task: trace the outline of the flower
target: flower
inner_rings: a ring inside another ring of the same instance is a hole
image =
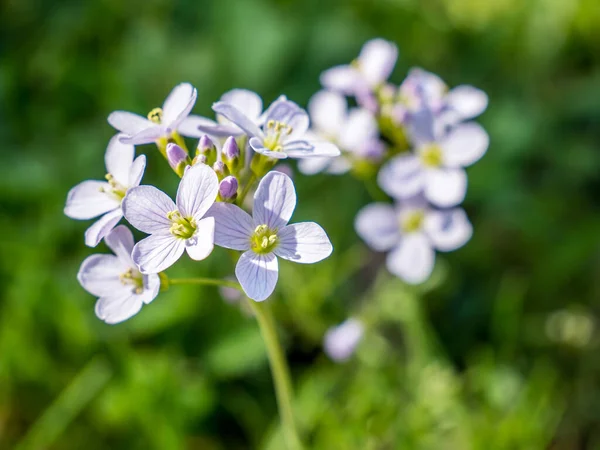
[[[132,254],[133,260],[144,274],[161,272],[175,263],[185,250],[193,260],[204,260],[213,250],[214,218],[204,216],[216,199],[219,183],[216,175],[211,168],[203,164],[198,164],[187,169],[179,185],[176,204],[163,192],[152,186],[140,186],[129,191],[123,202],[123,209],[125,217],[134,227],[150,235],[135,245]]]
[[[113,229],[105,238],[105,242],[115,255],[103,254],[95,254],[88,257],[83,261],[78,274],[78,280],[84,289],[93,295],[99,297],[95,307],[97,317],[109,324],[115,324],[128,319],[139,312],[143,305],[149,303],[159,294],[160,280],[158,274],[142,275],[131,258],[131,253],[134,246],[134,240],[131,231],[123,224]]]
[[[318,91],[310,100],[308,106],[312,127],[311,132],[322,139],[330,141],[337,145],[344,153],[335,158],[322,157],[310,158],[300,160],[298,166],[302,173],[310,175],[323,171],[333,174],[343,174],[351,168],[353,158],[364,159],[379,159],[381,148],[381,143],[378,138],[378,128],[376,119],[370,111],[362,108],[354,108],[348,111],[346,100],[342,95],[329,91]]]
[[[451,207],[460,204],[466,195],[467,177],[464,168],[474,163],[482,157],[489,145],[489,138],[483,127],[473,121],[460,124],[447,131],[434,130],[439,124],[428,110],[423,110],[424,116],[413,123],[411,136],[415,145],[415,153],[398,155],[383,166],[378,175],[378,183],[384,191],[396,199],[406,199],[421,193],[433,204],[440,207]]]
[[[227,92],[221,96],[219,103],[227,104],[235,108],[257,126],[261,124],[263,119],[261,115],[263,106],[261,97],[253,91],[242,89],[234,89]],[[195,126],[196,130],[214,137],[219,138],[244,134],[244,129],[240,127],[223,115],[216,113],[216,122],[210,119],[202,117],[196,117],[186,122],[186,128],[190,126]]]
[[[113,229],[123,216],[121,202],[129,189],[139,185],[145,168],[146,161],[145,156],[141,155],[134,160],[134,145],[124,144],[120,141],[121,135],[115,135],[110,141],[105,154],[105,163],[107,171],[106,181],[87,180],[77,185],[69,191],[64,212],[70,218],[82,220],[90,219],[102,215],[85,233],[85,242],[87,246],[94,247]]]
[[[446,252],[461,248],[472,236],[472,227],[463,209],[437,210],[430,209],[422,198],[414,198],[394,206],[383,203],[375,203],[365,206],[358,214],[355,221],[355,228],[359,236],[375,251],[389,251],[386,262],[389,271],[410,284],[418,284],[425,281],[430,275],[433,269],[435,260],[435,250]]]
[[[287,225],[296,205],[296,194],[292,180],[286,174],[272,170],[261,181],[254,196],[253,216],[251,216],[240,208],[230,203],[215,203],[208,214],[215,218],[215,244],[227,248],[244,252],[238,261],[235,272],[237,278],[248,297],[256,301],[263,301],[272,294],[278,279],[278,257],[295,262],[307,264],[318,262],[329,256],[333,248],[325,231],[313,221]]]
[[[364,44],[358,57],[354,62],[348,65],[340,65],[332,68],[322,73],[320,79],[321,83],[325,88],[342,93],[346,95],[354,95],[360,98],[362,96],[377,89],[381,84],[387,80],[395,65],[398,55],[398,51],[397,46],[393,43],[379,38],[368,41]]]
[[[264,123],[260,126],[235,106],[224,102],[218,102],[213,105],[213,110],[225,117],[242,129],[250,138],[249,143],[254,151],[272,158],[283,159],[288,157],[299,158],[322,156],[337,156],[341,153],[338,148],[330,142],[311,140],[307,133],[309,122],[308,114],[296,104],[288,100],[285,96],[281,97],[271,104],[264,114]]]
[[[120,139],[124,143],[137,145],[151,143],[163,138],[170,138],[174,132],[179,130],[185,135],[191,137],[199,137],[203,134],[184,124],[195,103],[197,96],[197,90],[189,83],[181,83],[174,88],[166,99],[162,107],[152,109],[146,118],[130,112],[122,111],[115,111],[108,116],[108,123],[125,135]]]
[[[364,326],[358,319],[350,318],[335,327],[328,329],[324,337],[324,350],[331,359],[337,362],[343,362],[349,359],[356,349],[361,340],[364,333]]]

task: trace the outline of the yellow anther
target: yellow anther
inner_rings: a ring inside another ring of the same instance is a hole
[[[269,120],[267,124],[267,128],[274,128],[275,124],[275,121],[273,120]]]
[[[169,229],[170,233],[176,237],[184,239],[188,239],[192,237],[196,230],[196,224],[193,218],[188,218],[182,217],[179,211],[175,210],[167,213],[166,216],[168,220],[172,221],[171,227]]]
[[[265,223],[256,227],[254,232],[250,239],[250,246],[252,250],[256,253],[261,254],[266,254],[271,252],[275,249],[278,244],[278,238],[276,229],[270,229]]]
[[[267,225],[263,224],[256,227],[254,232],[257,234],[261,234],[265,232],[268,228]]]
[[[277,240],[277,235],[274,234],[274,235],[269,236],[268,240],[269,244],[274,244]]]
[[[157,124],[161,124],[162,122],[163,114],[163,110],[160,108],[155,108],[149,112],[147,116],[148,119],[152,122]]]
[[[269,246],[269,240],[266,236],[262,238],[261,246],[264,250],[265,249]]]

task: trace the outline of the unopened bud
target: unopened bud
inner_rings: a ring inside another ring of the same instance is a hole
[[[233,176],[226,176],[221,182],[219,186],[219,194],[220,198],[224,201],[232,201],[236,199],[239,185],[237,178]]]
[[[234,137],[230,135],[226,140],[223,146],[222,151],[222,156],[227,165],[231,173],[236,173],[239,167],[240,163],[240,150],[238,145]]]
[[[221,180],[230,174],[227,166],[221,161],[216,161],[213,165],[213,169],[217,175],[220,181]]]
[[[167,159],[171,167],[180,177],[183,176],[184,171],[186,167],[190,164],[190,160],[186,151],[178,145],[173,143],[169,143],[166,148]]]
[[[200,139],[197,148],[196,152],[196,156],[201,155],[205,155],[207,160],[206,164],[212,165],[216,161],[217,157],[217,150],[215,145],[211,139],[207,135],[203,135]]]
[[[192,165],[201,164],[207,164],[207,159],[206,155],[202,154],[195,156],[192,162]]]

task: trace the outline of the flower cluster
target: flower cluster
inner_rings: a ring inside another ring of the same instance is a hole
[[[273,293],[278,279],[278,258],[305,264],[315,263],[328,257],[333,249],[327,234],[314,222],[288,224],[296,205],[296,192],[291,178],[282,172],[271,170],[279,159],[297,158],[336,157],[341,153],[335,145],[308,132],[309,116],[301,107],[281,96],[263,112],[261,98],[253,92],[238,89],[227,92],[213,107],[217,120],[190,115],[197,96],[196,89],[188,83],[178,85],[169,95],[162,107],[153,109],[146,118],[129,112],[117,111],[109,115],[108,122],[119,131],[110,141],[105,155],[106,181],[83,181],[69,192],[64,213],[71,218],[83,220],[101,216],[85,233],[85,244],[93,248],[103,240],[115,255],[98,254],[88,257],[81,266],[78,277],[83,288],[99,298],[96,305],[96,315],[108,323],[118,323],[131,317],[158,295],[162,280],[169,280],[163,272],[179,260],[185,252],[195,261],[205,260],[211,253],[215,245],[242,252],[237,260],[235,275],[246,296],[256,301],[263,301]],[[135,146],[154,142],[173,170],[181,178],[174,202],[166,193],[153,186],[140,184],[146,163],[144,154],[135,158]],[[116,226],[123,217],[134,227],[149,235],[135,244],[130,230],[124,225]],[[244,199],[257,182],[251,214],[243,210]],[[195,153],[191,156],[183,136],[199,139]]]

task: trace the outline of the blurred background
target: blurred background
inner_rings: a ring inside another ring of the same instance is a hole
[[[303,106],[319,87],[319,73],[331,66],[351,61],[367,39],[380,36],[398,43],[401,56],[391,80],[400,84],[408,68],[416,65],[439,74],[449,85],[472,84],[488,92],[491,104],[480,120],[492,137],[488,154],[469,171],[469,191],[465,205],[476,231],[466,247],[440,258],[433,277],[426,285],[410,289],[381,270],[382,256],[369,252],[352,230],[354,214],[371,199],[363,185],[349,176],[296,176],[299,202],[294,221],[316,220],[328,231],[336,250],[331,258],[313,267],[282,263],[280,283],[272,301],[290,359],[297,392],[296,411],[309,449],[600,449],[600,174],[600,3],[596,0],[384,0],[310,0],[120,1],[4,0],[0,5],[0,449],[282,449],[274,396],[264,348],[256,324],[239,305],[225,303],[215,288],[174,286],[132,320],[109,327],[94,316],[94,299],[76,283],[79,263],[90,253],[107,251],[103,244],[96,251],[83,246],[83,231],[92,223],[69,220],[62,212],[68,189],[84,179],[102,179],[104,150],[113,132],[105,118],[117,108],[147,114],[178,82],[189,81],[199,89],[195,113],[211,116],[210,104],[234,86],[256,90],[268,103],[283,93]],[[353,314],[367,319],[368,329],[354,359],[335,365],[321,352],[324,330]],[[206,262],[192,265],[186,258],[169,274],[224,277],[233,273],[226,254],[218,251]],[[153,146],[143,146],[150,160],[144,180],[174,194],[178,181]]]

